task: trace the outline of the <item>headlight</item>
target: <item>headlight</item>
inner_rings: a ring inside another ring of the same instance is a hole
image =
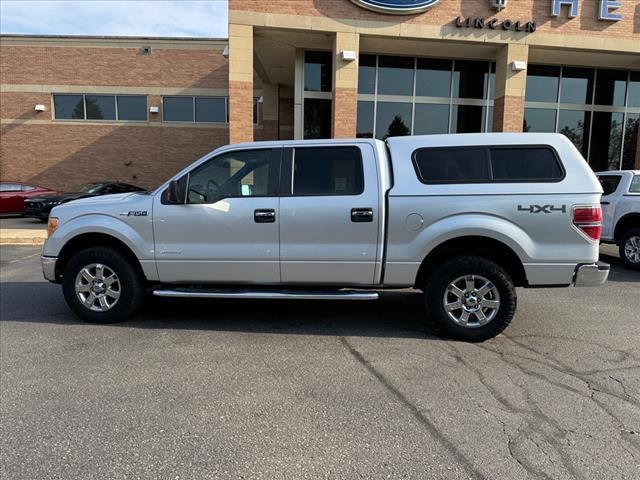
[[[48,238],[55,232],[58,226],[58,218],[53,217],[49,217],[48,222],[47,230]]]

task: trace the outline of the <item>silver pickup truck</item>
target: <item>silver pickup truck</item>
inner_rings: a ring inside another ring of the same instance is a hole
[[[449,335],[476,342],[498,335],[510,322],[516,310],[516,287],[596,286],[606,281],[610,266],[597,261],[602,215],[600,204],[602,187],[581,155],[564,136],[553,134],[511,134],[503,133],[396,137],[382,141],[369,139],[267,142],[231,145],[219,148],[187,167],[153,192],[112,195],[80,200],[54,208],[49,223],[49,237],[43,248],[42,261],[45,279],[62,284],[65,298],[71,309],[86,321],[103,323],[123,320],[138,309],[146,291],[162,297],[376,300],[379,290],[413,288],[423,290],[428,317]]]

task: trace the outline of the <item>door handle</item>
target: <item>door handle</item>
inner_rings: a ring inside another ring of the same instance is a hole
[[[275,209],[256,209],[254,212],[254,221],[257,223],[274,223],[276,218]]]
[[[608,201],[601,201],[601,205],[608,205],[611,203]]]
[[[369,222],[373,222],[373,208],[351,208],[351,221],[355,223]]]

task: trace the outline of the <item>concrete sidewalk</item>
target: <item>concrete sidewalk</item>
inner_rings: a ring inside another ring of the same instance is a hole
[[[0,245],[42,245],[47,237],[47,224],[34,219],[18,217],[5,217],[0,219]]]

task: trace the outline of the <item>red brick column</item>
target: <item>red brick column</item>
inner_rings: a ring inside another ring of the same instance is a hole
[[[528,46],[524,44],[508,44],[499,51],[496,60],[496,73],[495,77],[496,87],[496,97],[494,101],[493,132],[522,132],[523,128],[526,81],[526,70],[516,71],[512,69],[512,62],[517,61],[528,62]]]

